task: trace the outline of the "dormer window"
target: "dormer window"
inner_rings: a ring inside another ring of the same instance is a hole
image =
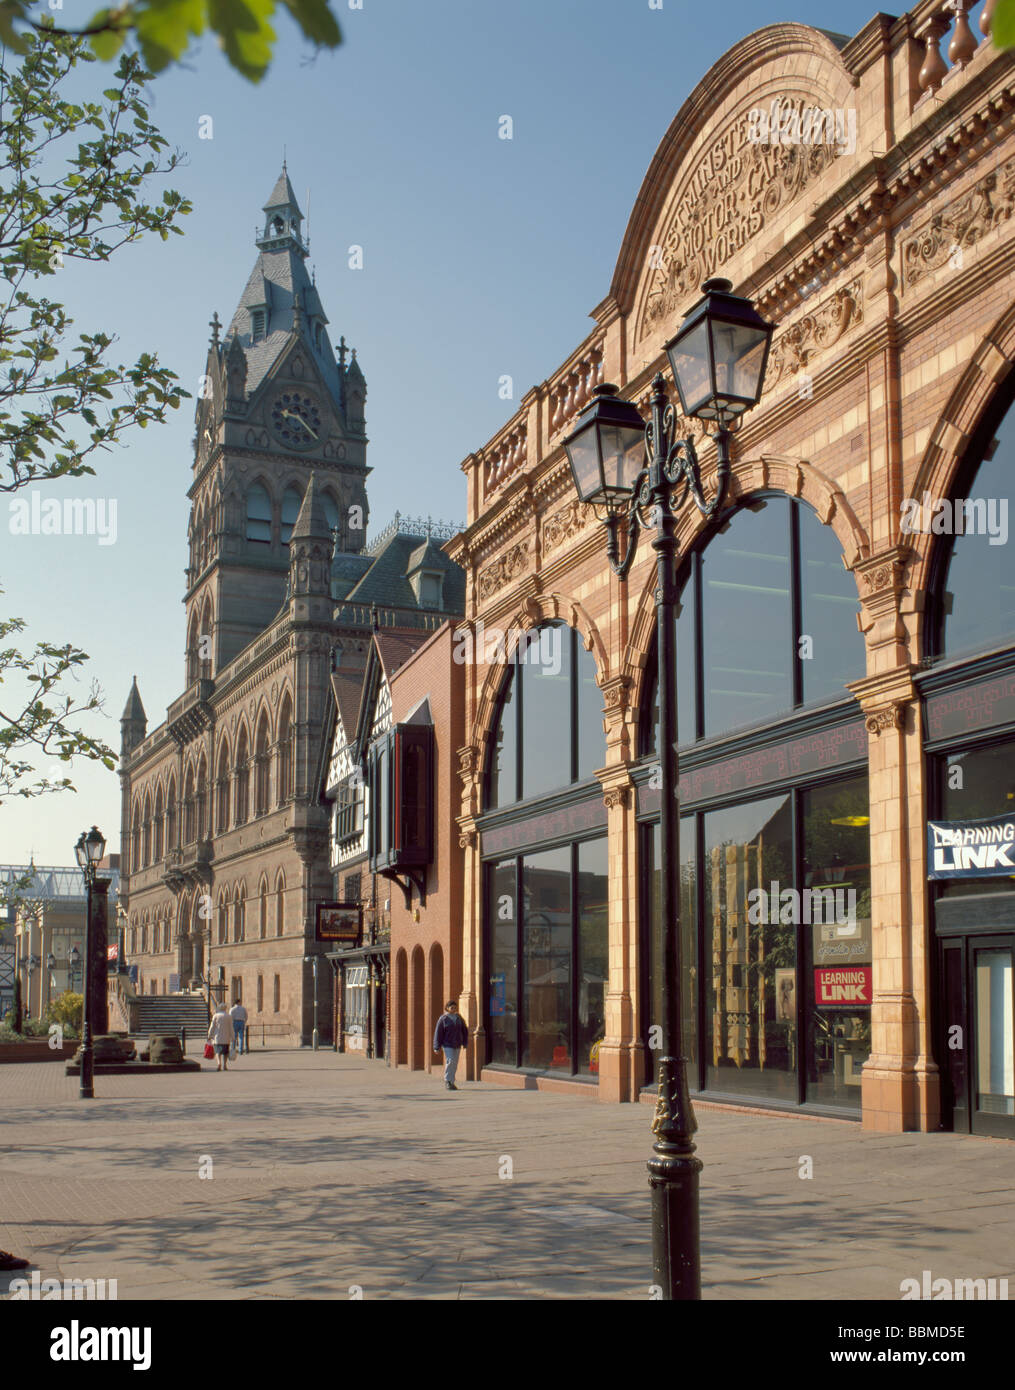
[[[262,341],[265,336],[265,321],[266,317],[265,310],[262,309],[252,310],[252,341],[255,343]]]

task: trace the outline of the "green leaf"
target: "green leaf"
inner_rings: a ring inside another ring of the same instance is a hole
[[[1007,49],[1015,46],[1015,0],[998,0],[991,22],[991,33],[994,46],[999,49]]]
[[[219,35],[222,46],[231,65],[251,82],[260,82],[270,62],[275,33],[268,20],[274,11],[274,0],[208,0],[208,11],[211,29]]]
[[[98,58],[104,61],[109,61],[113,59],[123,46],[126,35],[126,31],[109,30],[93,34],[90,38],[90,43],[92,50]],[[95,118],[89,123],[98,124],[101,130],[101,118]]]
[[[328,48],[336,47],[342,43],[342,34],[336,19],[328,7],[327,0],[282,0],[286,7],[293,15],[306,37],[315,43]]]

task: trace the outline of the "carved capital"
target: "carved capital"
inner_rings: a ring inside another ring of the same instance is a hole
[[[630,789],[625,786],[614,786],[604,791],[604,804],[609,811],[619,807],[627,807],[630,799]]]
[[[904,730],[906,719],[906,705],[901,702],[895,702],[880,709],[868,713],[865,720],[865,726],[868,732],[876,736],[883,731],[891,729]]]

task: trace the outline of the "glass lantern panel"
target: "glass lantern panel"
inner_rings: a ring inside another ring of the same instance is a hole
[[[588,501],[599,495],[602,489],[602,479],[600,475],[597,430],[594,423],[590,423],[587,427],[568,442],[566,449],[577,489],[582,501]]]
[[[767,336],[764,331],[747,326],[728,323],[714,320],[712,327],[715,359],[716,394],[721,397],[740,398],[729,403],[733,413],[740,413],[756,401],[758,392]]]
[[[617,426],[602,426],[600,432],[602,451],[604,484],[607,491],[629,494],[642,465],[644,456],[644,431]]]
[[[703,320],[669,350],[670,361],[685,413],[691,415],[709,400],[712,394],[712,381],[707,326]]]

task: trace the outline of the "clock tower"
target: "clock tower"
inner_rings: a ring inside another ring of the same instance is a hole
[[[341,337],[336,357],[327,331],[328,319],[306,263],[308,252],[301,229],[303,217],[284,166],[264,208],[263,229],[256,239],[258,258],[226,331],[214,315],[207,364],[198,391],[185,602],[187,610],[187,685],[212,677],[276,620],[286,603],[289,568],[289,542],[311,475],[337,550],[355,553],[363,548],[368,520],[364,377],[355,356]]]

